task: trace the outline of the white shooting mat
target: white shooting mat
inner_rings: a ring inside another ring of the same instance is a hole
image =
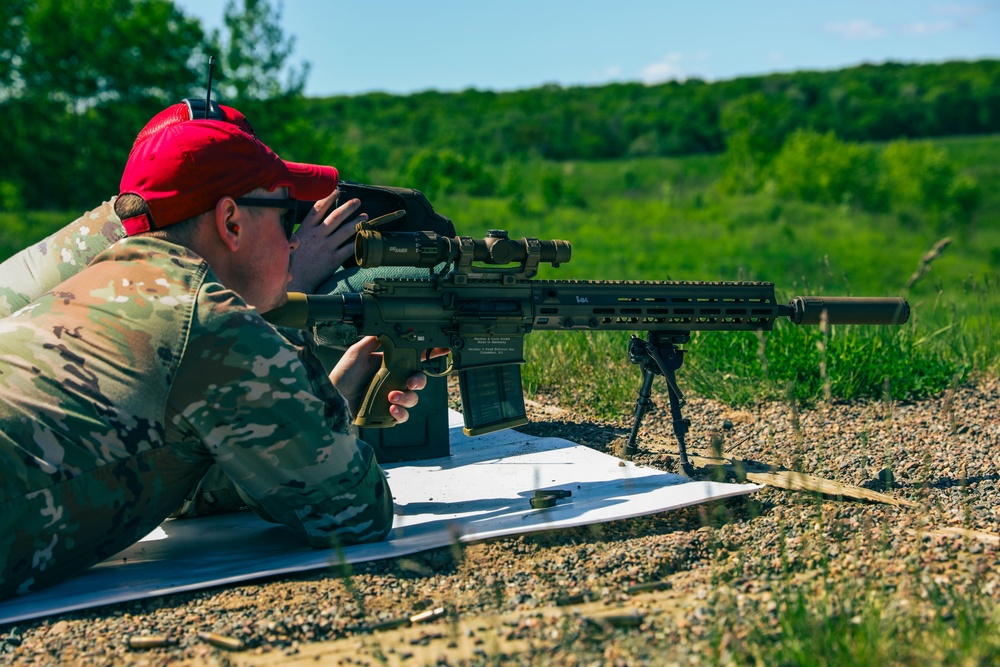
[[[384,465],[397,504],[393,530],[384,542],[346,547],[342,550],[315,550],[303,545],[285,527],[265,522],[247,511],[191,519],[169,520],[137,544],[72,579],[42,591],[0,602],[0,624],[13,622],[104,605],[306,571],[334,568],[338,573],[343,562],[357,563],[401,556],[462,542],[591,524],[657,513],[752,492],[761,486],[698,481],[627,462],[562,439],[530,436],[511,430],[470,438],[461,433],[462,416],[452,411],[449,457]],[[529,501],[537,489],[565,489],[573,493],[550,509],[532,509]]]

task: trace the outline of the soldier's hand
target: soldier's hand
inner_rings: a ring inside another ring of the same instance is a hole
[[[361,205],[360,200],[355,198],[336,208],[324,216],[322,212],[330,208],[336,200],[339,191],[334,190],[329,196],[317,202],[294,234],[299,240],[299,246],[292,255],[290,272],[292,277],[288,290],[312,293],[321,284],[349,258],[353,256],[354,248],[351,242],[357,222],[367,220],[367,214],[363,213],[350,222],[345,222]]]
[[[382,353],[377,351],[380,344],[375,336],[366,336],[347,349],[330,374],[331,381],[347,402],[352,416],[356,416],[372,379],[382,364]],[[418,400],[416,392],[424,388],[426,384],[426,375],[419,371],[407,378],[405,391],[392,390],[388,393],[389,411],[392,417],[401,423],[408,419],[408,408],[414,407]]]

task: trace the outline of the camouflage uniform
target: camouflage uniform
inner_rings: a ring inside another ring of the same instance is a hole
[[[26,248],[0,264],[0,317],[6,317],[71,276],[81,271],[98,255],[127,234],[114,209],[115,196],[107,201],[35,244]],[[171,516],[178,517],[190,517],[242,509],[247,507],[235,488],[218,466],[212,466]],[[326,363],[335,363],[342,351],[324,351],[322,358]],[[356,328],[352,339],[357,340]],[[349,338],[350,332],[345,332],[344,337]]]
[[[0,546],[0,598],[48,585],[92,565],[143,537],[173,511],[214,461],[237,485],[246,500],[264,519],[284,523],[315,547],[382,539],[391,527],[393,500],[370,447],[347,433],[347,409],[314,354],[309,333],[276,331],[236,294],[222,286],[207,264],[193,252],[164,241],[140,236],[123,240],[104,252],[88,267],[0,323]]]
[[[98,207],[82,215],[71,223],[39,242],[23,250],[0,264],[0,317],[5,317],[85,268],[94,258],[112,244],[126,235],[124,228],[113,207],[116,196]]]

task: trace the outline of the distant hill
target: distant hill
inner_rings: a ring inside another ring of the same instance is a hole
[[[324,138],[359,151],[373,167],[406,158],[419,149],[449,149],[490,161],[529,155],[556,160],[664,156],[724,151],[728,126],[738,122],[748,111],[765,113],[769,131],[783,134],[799,127],[835,132],[843,140],[889,140],[904,137],[932,137],[1000,132],[1000,59],[923,64],[886,63],[829,71],[808,71],[748,77],[710,83],[695,79],[649,86],[638,83],[566,88],[553,85],[511,92],[469,90],[453,93],[428,91],[409,95],[369,94],[346,97],[313,98],[306,100],[306,117],[329,133]]]
[[[374,94],[306,99],[295,93],[273,99],[217,99],[243,111],[270,146],[287,159],[336,165],[348,179],[419,184],[427,189],[431,174],[443,190],[486,195],[513,178],[526,160],[570,161],[648,158],[720,153],[730,147],[734,153],[773,154],[793,130],[804,128],[835,133],[841,141],[875,141],[1000,133],[1000,59],[938,63],[865,65],[834,71],[806,71],[711,82],[691,80],[653,85],[626,83],[592,87],[549,86],[510,92],[472,90],[450,93],[430,91],[407,95]],[[152,114],[185,94],[174,90],[126,90],[83,104],[67,103],[72,80],[48,90],[41,85],[20,96],[0,96],[0,133],[6,158],[0,162],[0,211],[88,209],[114,194],[136,132]]]

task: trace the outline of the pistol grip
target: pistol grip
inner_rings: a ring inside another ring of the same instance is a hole
[[[407,378],[418,370],[420,365],[420,350],[396,347],[389,336],[379,335],[379,339],[383,353],[382,365],[369,386],[354,423],[358,426],[372,428],[386,428],[396,425],[396,421],[389,411],[388,393],[393,390],[405,391]]]

